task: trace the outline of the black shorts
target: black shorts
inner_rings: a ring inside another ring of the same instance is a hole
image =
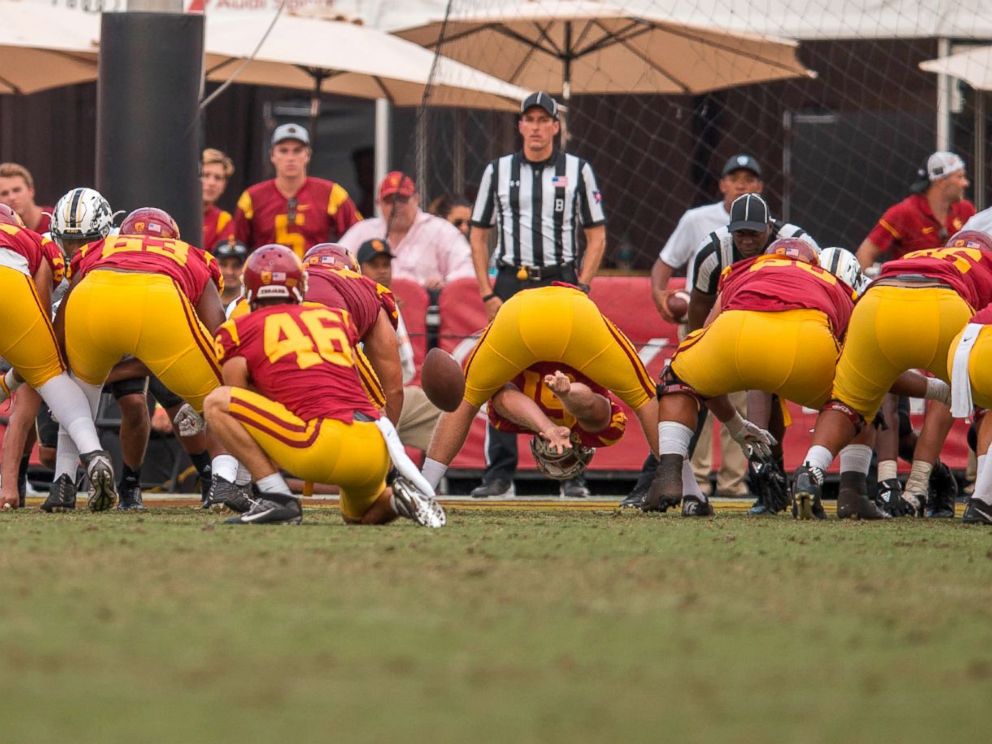
[[[36,430],[39,446],[54,449],[57,447],[59,424],[53,417],[50,410],[47,405],[43,403],[36,418]]]
[[[119,400],[126,395],[139,394],[146,395],[148,388],[148,377],[129,378],[110,383],[104,385],[103,392],[112,394],[115,400]]]
[[[159,404],[166,409],[181,405],[184,401],[181,397],[169,390],[157,377],[153,376],[149,380],[149,392]]]

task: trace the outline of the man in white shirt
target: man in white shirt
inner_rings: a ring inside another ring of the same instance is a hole
[[[990,207],[978,212],[967,221],[962,228],[962,230],[974,230],[983,232],[992,235],[992,207]]]
[[[731,157],[724,166],[719,184],[722,200],[715,203],[687,210],[680,219],[678,224],[661,251],[652,269],[652,296],[659,314],[669,322],[676,322],[667,308],[667,298],[673,291],[666,288],[675,271],[690,265],[697,250],[706,236],[730,222],[730,206],[736,198],[746,193],[761,193],[763,189],[762,172],[759,164],[752,156],[743,153]]]
[[[422,211],[419,205],[419,197],[414,180],[398,170],[386,175],[379,188],[378,202],[384,215],[380,218],[367,219],[352,226],[338,242],[354,254],[364,242],[374,239],[385,240],[393,249],[392,277],[413,280],[428,289],[437,289],[456,279],[475,276],[469,244],[459,230],[446,220]]]

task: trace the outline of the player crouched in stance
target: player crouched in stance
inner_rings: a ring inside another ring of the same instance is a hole
[[[653,400],[654,385],[629,340],[599,310],[583,291],[568,284],[556,284],[522,291],[503,304],[465,361],[465,395],[456,409],[441,416],[428,449],[422,473],[432,487],[437,485],[465,441],[472,421],[484,402],[494,401],[496,422],[501,418],[525,430],[539,433],[532,441],[532,450],[541,470],[550,476],[564,481],[581,473],[592,456],[590,446],[605,446],[621,437],[626,419],[607,397],[612,392],[635,411],[652,452],[657,450],[657,409]]]
[[[7,205],[0,205],[0,292],[4,305],[3,322],[0,326],[0,353],[13,367],[0,380],[0,400],[6,399],[20,382],[25,382],[37,391],[59,421],[81,455],[91,486],[88,503],[91,509],[99,510],[113,504],[116,498],[114,473],[108,454],[101,449],[90,405],[85,394],[68,374],[48,313],[52,277],[50,265],[43,257],[39,236],[25,228],[19,217]]]
[[[967,418],[973,415],[977,422],[977,443],[976,450],[978,462],[977,475],[974,492],[969,499],[962,519],[963,523],[992,525],[992,457],[992,417],[987,409],[992,408],[992,377],[989,373],[992,363],[992,305],[988,305],[974,316],[966,327],[952,342],[947,363],[952,375],[952,413],[955,418]]]
[[[700,405],[708,405],[750,456],[767,460],[775,440],[764,430],[738,416],[725,396],[739,390],[763,391],[809,406],[820,406],[829,396],[839,347],[853,307],[853,289],[821,266],[816,252],[804,241],[788,238],[774,241],[763,254],[734,264],[720,280],[719,294],[708,325],[684,339],[659,385],[659,471],[642,508],[663,510],[682,503],[685,516],[708,516],[713,510],[702,495],[691,490],[696,483],[686,460]],[[873,505],[864,498],[862,503],[843,504],[843,511],[876,515]],[[773,512],[785,507],[784,487],[780,503],[765,504]],[[850,253],[848,264],[857,260]]]
[[[307,275],[301,262],[289,248],[267,244],[251,254],[244,268],[244,285],[251,312],[223,323],[216,336],[216,347],[224,384],[207,397],[205,412],[209,427],[228,450],[249,470],[255,481],[256,497],[250,510],[226,521],[232,524],[296,524],[302,520],[302,507],[279,472],[280,467],[305,480],[339,485],[341,514],[348,524],[384,524],[401,515],[429,528],[445,525],[445,513],[410,461],[404,455],[394,428],[372,405],[361,386],[355,366],[356,329],[347,310],[304,302]],[[390,489],[385,482],[391,455],[401,473]]]
[[[974,309],[992,303],[992,237],[975,231],[962,231],[950,239],[946,247],[912,252],[895,261],[888,262],[856,306],[851,317],[847,338],[838,362],[830,400],[821,409],[804,463],[796,472],[793,487],[794,504],[803,518],[819,500],[823,474],[838,450],[849,442],[876,414],[886,393],[906,370],[926,369],[937,377],[926,381],[924,396],[907,390],[897,391],[936,401],[928,410],[925,428],[932,426],[931,434],[918,441],[911,473],[902,498],[910,502],[913,513],[923,516],[929,476],[952,420],[948,407],[942,401],[949,399],[949,356],[955,339],[974,314]]]

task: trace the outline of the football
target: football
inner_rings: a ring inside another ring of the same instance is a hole
[[[436,406],[444,411],[451,412],[457,409],[461,402],[465,391],[465,381],[463,372],[458,362],[447,352],[439,348],[432,348],[427,354],[424,360],[421,376],[421,385],[428,399]]]
[[[690,299],[689,293],[683,290],[679,290],[668,296],[666,303],[669,311],[676,321],[680,323],[685,321],[688,311]]]

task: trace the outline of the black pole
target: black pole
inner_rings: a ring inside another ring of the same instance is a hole
[[[203,48],[204,23],[202,14],[126,12],[102,14],[98,96],[98,126],[96,161],[97,186],[115,210],[127,210],[150,205],[167,210],[178,222],[184,240],[199,247],[202,237],[202,204],[198,170],[200,145],[198,104]]]

